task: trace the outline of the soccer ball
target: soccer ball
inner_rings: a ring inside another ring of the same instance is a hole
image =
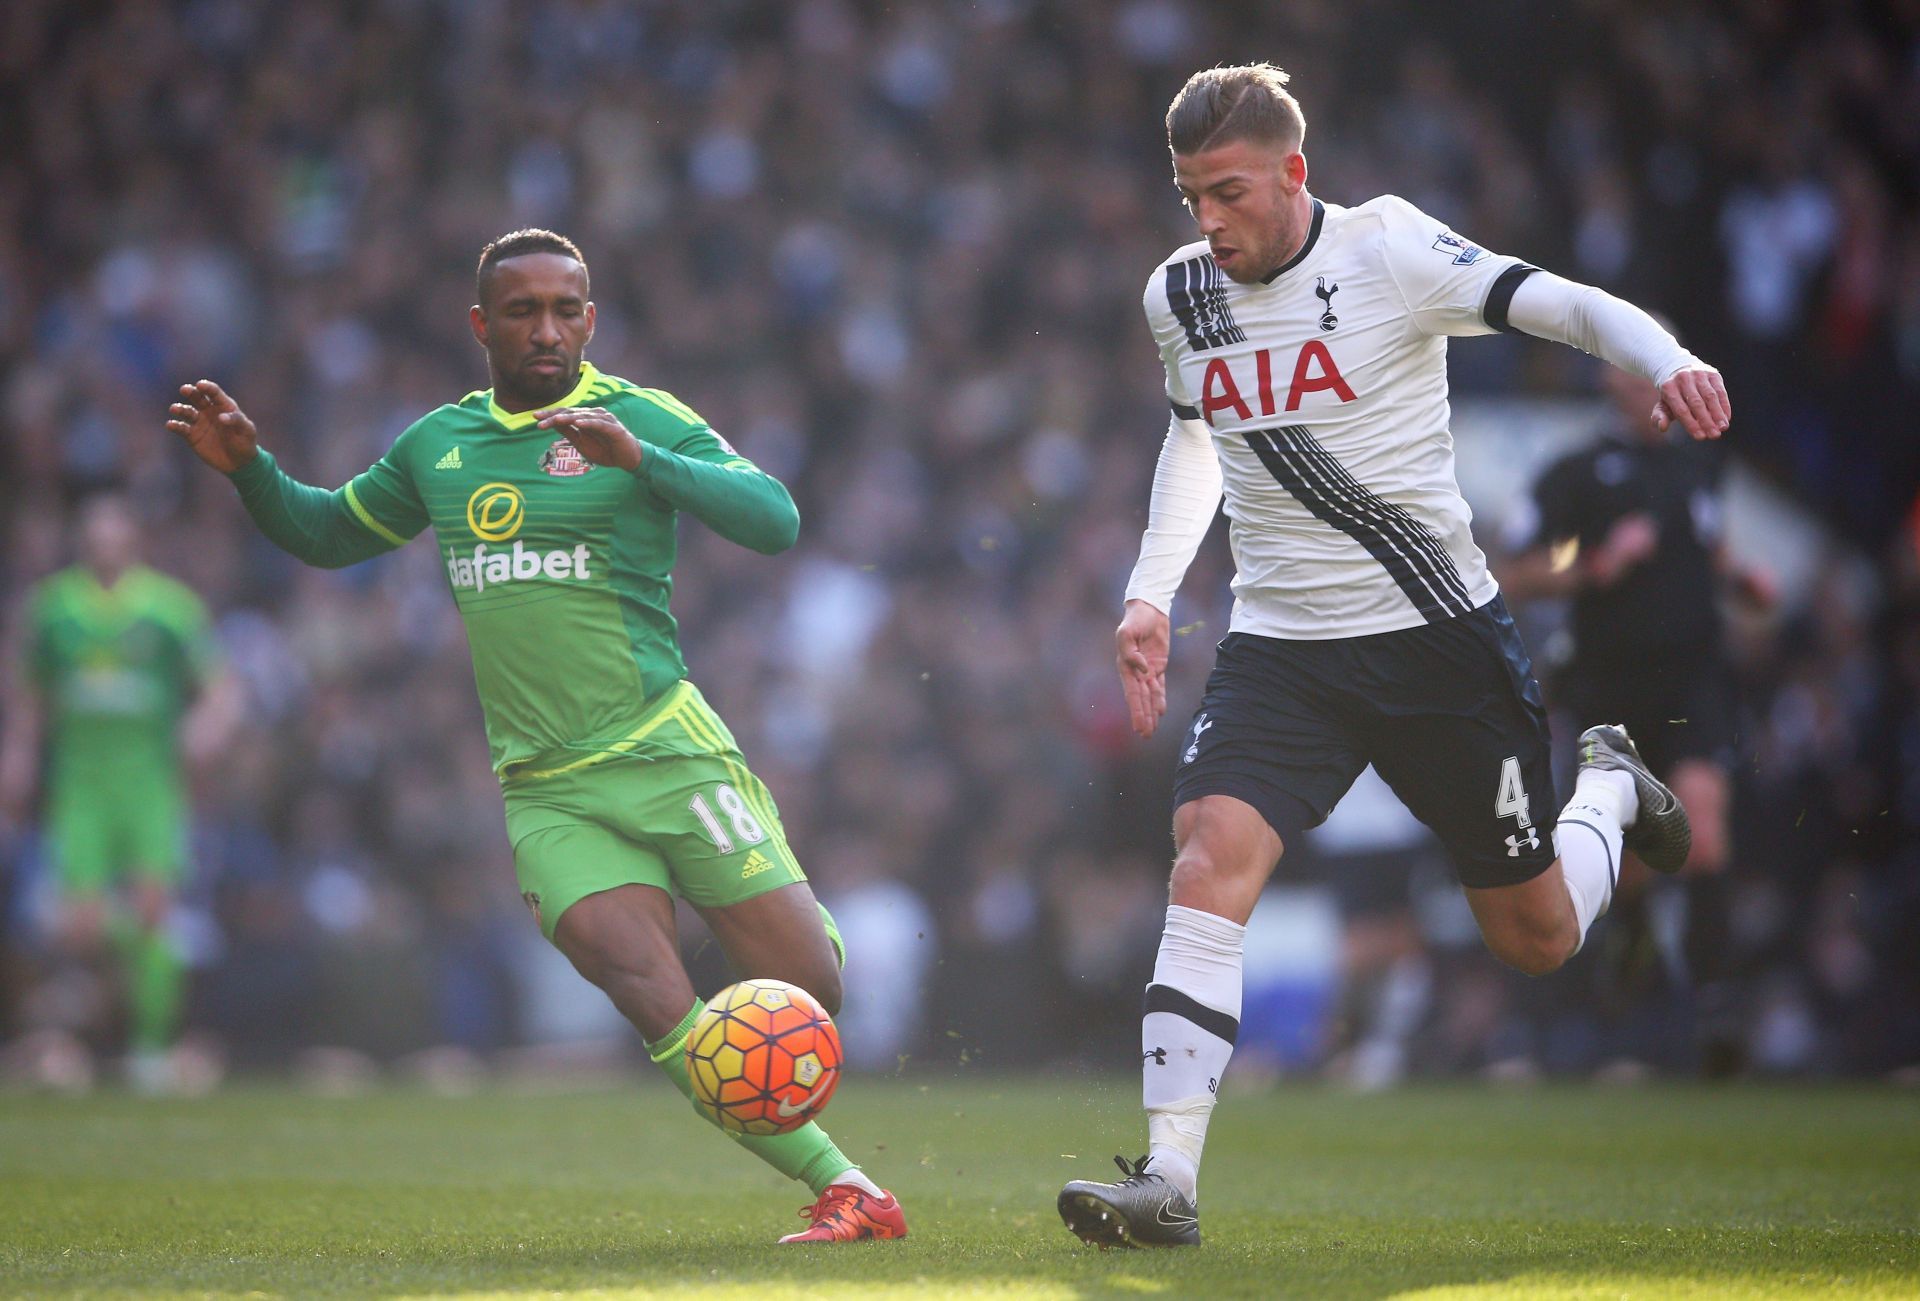
[[[829,1016],[812,996],[796,986],[769,978],[737,982],[718,993],[708,1004],[686,1039],[687,1066],[696,1104],[726,1130],[737,1134],[770,1135],[791,1132],[822,1112],[839,1082],[843,1058],[838,1032]]]

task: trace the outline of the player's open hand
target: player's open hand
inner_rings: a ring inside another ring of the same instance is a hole
[[[610,410],[597,407],[548,408],[539,412],[538,428],[555,430],[568,439],[585,458],[596,465],[609,465],[630,472],[638,468],[642,459],[642,444]]]
[[[1676,420],[1696,440],[1717,438],[1728,429],[1731,419],[1730,401],[1721,374],[1714,368],[1701,363],[1681,369],[1659,386],[1660,395],[1651,414],[1653,426],[1664,433]]]
[[[258,446],[257,432],[253,423],[230,397],[212,380],[201,380],[181,387],[178,400],[170,406],[166,427],[185,441],[199,458],[217,470],[230,474],[255,458]]]
[[[1122,621],[1116,630],[1116,665],[1134,731],[1142,737],[1151,737],[1166,709],[1165,673],[1170,651],[1170,616],[1144,601],[1128,600]]]

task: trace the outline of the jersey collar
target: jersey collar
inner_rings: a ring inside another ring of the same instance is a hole
[[[493,390],[489,389],[486,393],[488,413],[499,423],[509,430],[520,430],[537,422],[539,409],[513,413],[508,412],[501,408],[494,399]],[[583,359],[578,383],[569,393],[550,404],[554,408],[575,406],[582,399],[600,378],[599,372],[592,364]]]
[[[103,583],[90,567],[76,564],[73,569],[81,599],[93,614],[103,617],[121,617],[127,615],[128,600],[145,583],[148,571],[145,565],[135,564],[124,570],[112,587]]]
[[[1323,204],[1317,198],[1312,200],[1312,215],[1308,232],[1299,250],[1283,264],[1262,278],[1262,283],[1270,285],[1279,277],[1302,262],[1315,247],[1322,231],[1325,213]]]

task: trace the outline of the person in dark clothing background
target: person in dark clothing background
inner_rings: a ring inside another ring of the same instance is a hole
[[[1508,527],[1514,551],[1498,576],[1511,602],[1566,598],[1572,649],[1551,679],[1552,696],[1580,728],[1603,722],[1623,723],[1655,770],[1671,787],[1693,817],[1693,846],[1677,888],[1687,894],[1685,965],[1694,990],[1703,1068],[1714,1074],[1731,1070],[1735,1010],[1728,982],[1724,874],[1731,859],[1731,772],[1736,742],[1732,668],[1727,658],[1721,596],[1764,613],[1778,600],[1770,573],[1737,560],[1726,546],[1721,491],[1723,450],[1655,429],[1648,416],[1658,396],[1650,382],[1608,367],[1603,381],[1618,416],[1597,440],[1549,465]],[[1613,911],[1614,967],[1649,969],[1656,965],[1648,908],[1649,872],[1628,854]],[[1631,986],[1633,973],[1616,971],[1614,977]]]

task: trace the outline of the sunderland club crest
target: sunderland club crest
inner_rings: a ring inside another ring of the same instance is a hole
[[[542,455],[539,466],[542,471],[555,477],[574,477],[585,474],[594,468],[593,463],[585,458],[574,444],[565,438],[559,438]]]

